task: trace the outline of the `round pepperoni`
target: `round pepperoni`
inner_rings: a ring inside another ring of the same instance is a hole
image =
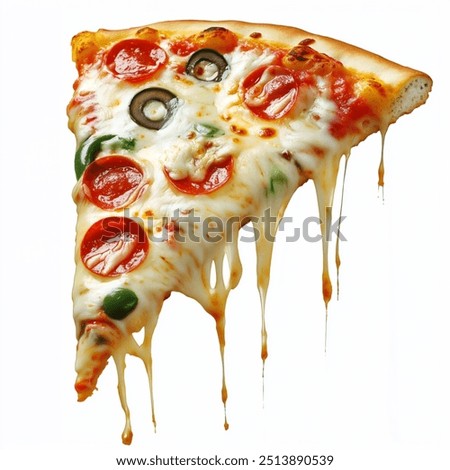
[[[144,175],[143,171],[140,166],[131,159],[127,157],[118,155],[112,155],[94,160],[86,169],[83,175],[83,189],[88,199],[94,204],[104,210],[114,210],[128,205],[135,200],[139,192]]]
[[[298,93],[298,84],[294,75],[287,67],[276,65],[258,67],[246,77],[242,83],[245,104],[253,113],[262,118],[271,120],[280,118],[286,115],[292,108],[296,101]]]
[[[229,157],[220,162],[212,163],[206,172],[205,177],[202,181],[195,181],[188,177],[181,179],[175,179],[171,178],[168,169],[164,168],[165,175],[174,187],[181,192],[188,194],[195,195],[208,194],[222,187],[231,177],[233,169],[233,158]]]
[[[115,44],[107,53],[105,59],[106,65],[113,75],[122,80],[130,82],[140,82],[148,79],[162,67],[167,61],[167,56],[164,50],[155,43],[141,39],[127,39]]]
[[[143,262],[147,255],[149,248],[149,240],[143,228],[135,221],[129,218],[121,217],[108,217],[98,221],[91,226],[86,233],[82,241],[80,249],[80,255],[83,262],[87,269],[96,274],[107,277],[113,277],[130,272],[135,269]]]

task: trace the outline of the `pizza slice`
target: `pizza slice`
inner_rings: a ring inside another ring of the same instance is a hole
[[[372,133],[379,132],[384,136],[391,124],[425,102],[433,84],[427,75],[341,42],[290,27],[234,22],[176,21],[117,31],[82,32],[73,39],[73,57],[79,73],[68,109],[69,125],[76,138],[75,169],[77,181],[73,193],[78,213],[75,259],[76,271],[73,292],[77,345],[75,386],[80,402],[91,396],[110,357],[117,365],[120,399],[126,418],[122,441],[131,444],[132,434],[124,375],[126,354],[141,358],[147,370],[153,412],[151,341],[163,303],[174,290],[197,300],[216,322],[222,365],[222,401],[226,405],[227,395],[224,367],[225,307],[229,291],[238,285],[242,270],[238,249],[238,233],[245,224],[253,224],[257,254],[257,279],[262,311],[262,360],[267,358],[267,338],[264,317],[274,236],[289,200],[298,187],[311,179],[316,189],[322,230],[323,261],[322,292],[326,306],[333,295],[329,272],[327,227],[341,158]],[[144,330],[144,339],[140,344],[132,334]],[[383,171],[380,165],[380,185]]]

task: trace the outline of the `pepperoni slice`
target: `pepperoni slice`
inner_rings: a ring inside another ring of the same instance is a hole
[[[86,169],[84,173],[82,182],[84,191],[88,199],[94,204],[104,210],[114,210],[128,205],[135,200],[138,195],[144,175],[143,171],[140,166],[131,159],[127,157],[118,155],[112,155],[94,160]]]
[[[113,75],[118,78],[130,82],[139,82],[147,80],[163,66],[167,61],[167,56],[164,50],[155,43],[141,39],[128,39],[117,43],[107,52],[105,60],[106,65]]]
[[[298,83],[292,71],[285,67],[276,65],[258,67],[246,77],[242,83],[244,95],[244,103],[252,112],[261,118],[271,120],[280,118],[286,115],[292,108],[296,101],[298,93]]]
[[[170,183],[178,190],[186,194],[197,195],[207,194],[215,191],[224,185],[231,177],[233,169],[233,158],[229,157],[220,162],[211,164],[206,172],[205,177],[202,181],[195,181],[188,177],[181,179],[175,179],[171,178],[168,170],[164,167],[164,172]]]
[[[148,238],[143,228],[136,222],[130,218],[120,217],[108,217],[98,221],[91,226],[86,233],[81,244],[80,251],[80,255],[83,262],[87,269],[96,274],[107,277],[115,277],[131,271],[135,269],[143,262],[147,255],[149,248],[149,243]]]

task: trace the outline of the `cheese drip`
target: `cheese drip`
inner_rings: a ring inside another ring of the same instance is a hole
[[[385,172],[384,161],[384,156],[385,140],[388,128],[388,125],[384,125],[386,126],[383,126],[380,132],[381,136],[381,154],[379,166],[378,171],[378,186],[381,190],[383,203],[384,201],[384,184],[385,186],[384,179]]]
[[[227,419],[226,406],[228,395],[226,383],[225,364],[225,328],[226,322],[225,311],[226,303],[230,290],[238,285],[242,272],[242,267],[239,256],[237,244],[239,227],[234,229],[230,240],[223,240],[217,248],[213,257],[207,260],[202,269],[203,289],[202,295],[197,299],[202,305],[205,310],[214,318],[216,325],[216,331],[218,339],[222,371],[222,379],[221,396],[224,408],[224,428],[227,430],[229,426]],[[224,262],[226,257],[229,267],[229,275],[228,279],[224,279]],[[215,269],[215,279],[212,286],[210,281],[211,277],[211,269],[213,262]]]
[[[124,429],[122,433],[122,440],[123,444],[130,445],[132,441],[133,436],[131,424],[131,420],[129,407],[127,401],[126,395],[126,391],[125,376],[124,378],[126,364],[125,359],[126,351],[119,351],[114,355],[114,359],[117,371],[118,381],[118,390],[120,402],[123,410],[125,414],[125,424]]]
[[[325,339],[324,346],[326,352],[327,340],[328,306],[332,296],[332,285],[329,270],[329,258],[330,230],[332,218],[333,201],[340,161],[342,154],[328,155],[324,160],[318,172],[313,177],[316,193],[318,203],[322,241],[322,294],[325,306]]]
[[[223,403],[224,411],[224,425],[225,431],[230,427],[227,419],[226,406],[228,395],[226,382],[225,363],[225,352],[226,338],[225,334],[226,318],[225,312],[227,299],[231,289],[235,288],[239,282],[242,274],[242,267],[239,255],[238,246],[238,234],[240,226],[236,225],[228,235],[229,239],[225,237],[217,245],[212,253],[208,252],[201,271],[202,282],[196,285],[189,284],[185,289],[189,289],[189,295],[195,298],[212,317],[215,321],[218,341],[222,372],[221,398]],[[224,264],[225,260],[228,264],[228,278],[225,280]],[[211,282],[212,265],[214,264],[214,269],[215,279]]]
[[[335,247],[335,253],[336,275],[336,294],[337,300],[339,300],[340,286],[340,282],[339,275],[341,263],[340,250],[340,234],[341,236],[340,228],[342,220],[343,207],[344,199],[345,186],[347,171],[348,163],[350,156],[350,152],[345,155],[345,161],[343,174],[341,194],[340,201],[339,216],[337,234],[336,242]]]
[[[127,402],[125,376],[126,360],[125,362],[126,353],[140,358],[143,362],[147,373],[150,394],[151,416],[154,429],[156,433],[156,423],[153,388],[152,355],[152,339],[157,323],[159,311],[149,314],[147,323],[144,327],[144,339],[141,345],[138,344],[132,335],[127,336],[113,356],[117,371],[118,379],[118,391],[121,405],[125,415],[125,425],[122,434],[122,440],[123,444],[130,445],[133,437],[129,407]]]
[[[256,250],[256,261],[257,285],[260,299],[261,321],[261,358],[263,363],[262,376],[264,379],[264,374],[265,362],[268,356],[267,332],[266,323],[266,303],[267,295],[270,279],[270,273],[274,242],[279,225],[289,201],[291,197],[291,193],[289,193],[274,203],[271,209],[276,215],[273,221],[271,218],[269,224],[267,224],[267,214],[262,215],[254,220],[253,224],[256,236],[255,244]]]

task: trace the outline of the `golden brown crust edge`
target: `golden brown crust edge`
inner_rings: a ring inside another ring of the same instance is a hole
[[[224,27],[244,37],[248,37],[255,32],[261,33],[261,41],[288,48],[295,46],[301,41],[308,38],[314,39],[314,48],[320,52],[328,55],[341,62],[347,67],[366,74],[372,74],[392,87],[395,98],[391,105],[388,123],[393,123],[402,115],[409,113],[419,106],[424,104],[432,87],[432,80],[427,74],[398,64],[378,55],[347,43],[331,38],[315,34],[290,26],[270,24],[261,24],[230,20],[224,21],[188,20],[178,20],[154,23],[144,26],[115,31],[102,29],[94,33],[84,32],[75,36],[72,42],[74,53],[87,41],[94,41],[100,48],[118,40],[135,35],[137,31],[147,28],[152,28],[170,37],[186,37],[212,27]]]

